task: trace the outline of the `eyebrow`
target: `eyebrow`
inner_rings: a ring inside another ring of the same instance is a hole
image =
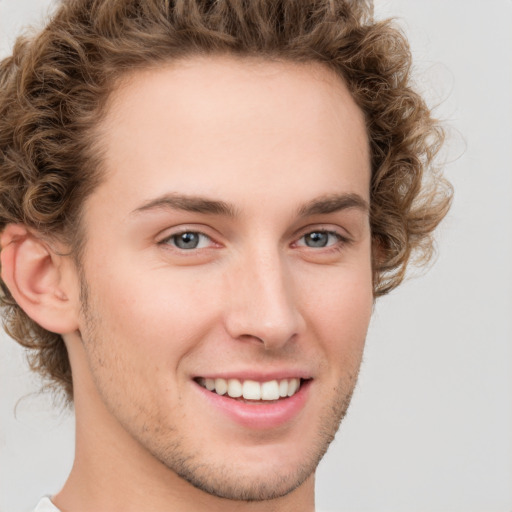
[[[131,213],[141,213],[147,211],[161,209],[173,209],[205,214],[212,214],[221,216],[232,217],[236,217],[236,207],[223,201],[214,200],[199,196],[193,196],[177,194],[167,194],[146,202]]]
[[[342,194],[330,195],[317,199],[311,201],[300,208],[298,213],[300,217],[304,217],[322,214],[328,214],[347,209],[355,209],[360,210],[364,213],[369,213],[369,205],[367,201],[363,199],[360,195],[352,193],[348,193],[346,194]]]
[[[172,209],[204,214],[211,214],[233,218],[237,216],[237,209],[232,205],[223,201],[211,199],[205,197],[176,194],[171,193],[158,197],[147,202],[133,211],[132,214],[142,213],[148,211],[162,209]],[[351,193],[341,194],[330,195],[315,199],[299,208],[298,213],[299,217],[304,217],[316,215],[333,213],[341,210],[352,209],[358,209],[365,213],[369,212],[369,205],[360,195]]]

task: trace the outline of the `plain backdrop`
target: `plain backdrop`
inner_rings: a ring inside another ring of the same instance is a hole
[[[407,0],[376,0],[377,17],[395,16],[408,35],[414,52],[416,82],[449,128],[450,141],[446,149],[447,174],[457,190],[453,208],[438,234],[439,257],[427,274],[410,280],[399,289],[377,302],[359,382],[348,416],[317,473],[317,503],[320,510],[366,512],[512,512],[512,504],[512,54],[512,0]],[[53,409],[48,398],[37,396],[38,383],[27,370],[21,349],[3,333],[0,339],[0,512],[29,511],[41,495],[58,492],[70,468],[73,455],[73,417]],[[50,0],[0,0],[0,54],[7,55],[16,35],[27,23],[38,24],[47,12]]]

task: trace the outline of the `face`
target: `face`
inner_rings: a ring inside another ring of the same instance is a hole
[[[87,241],[81,269],[83,305],[79,318],[85,363],[111,423],[119,426],[136,444],[174,474],[213,495],[235,499],[260,500],[285,495],[311,477],[345,413],[356,380],[372,306],[371,241],[368,214],[370,168],[364,119],[341,80],[319,65],[240,60],[220,58],[192,59],[133,75],[115,93],[98,134],[105,151],[105,179],[85,203],[83,222]]]

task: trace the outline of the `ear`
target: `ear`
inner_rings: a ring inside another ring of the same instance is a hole
[[[1,277],[17,303],[31,319],[48,331],[60,334],[69,333],[78,330],[77,313],[78,282],[75,273],[70,267],[72,263],[69,257],[63,256],[57,253],[39,236],[20,224],[8,224],[0,236],[1,254]]]

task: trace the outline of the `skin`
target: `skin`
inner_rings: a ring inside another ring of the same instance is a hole
[[[364,118],[342,81],[323,66],[217,57],[208,59],[194,58],[130,75],[114,93],[98,134],[104,150],[105,179],[85,202],[83,221],[87,241],[79,272],[66,258],[61,261],[60,273],[72,311],[63,333],[72,364],[77,428],[75,465],[63,490],[52,499],[64,511],[151,510],[210,511],[251,510],[310,511],[314,509],[314,473],[345,412],[356,381],[373,304],[370,233],[368,216],[370,165]],[[306,400],[293,418],[274,428],[254,428],[240,425],[208,402],[194,379],[199,376],[244,375],[251,371],[260,374],[293,372],[309,379]],[[202,233],[198,248],[178,249],[177,233]],[[190,211],[190,198],[201,198],[202,211]],[[213,212],[211,201],[221,202],[222,211]],[[325,246],[310,246],[314,237],[325,241]]]

